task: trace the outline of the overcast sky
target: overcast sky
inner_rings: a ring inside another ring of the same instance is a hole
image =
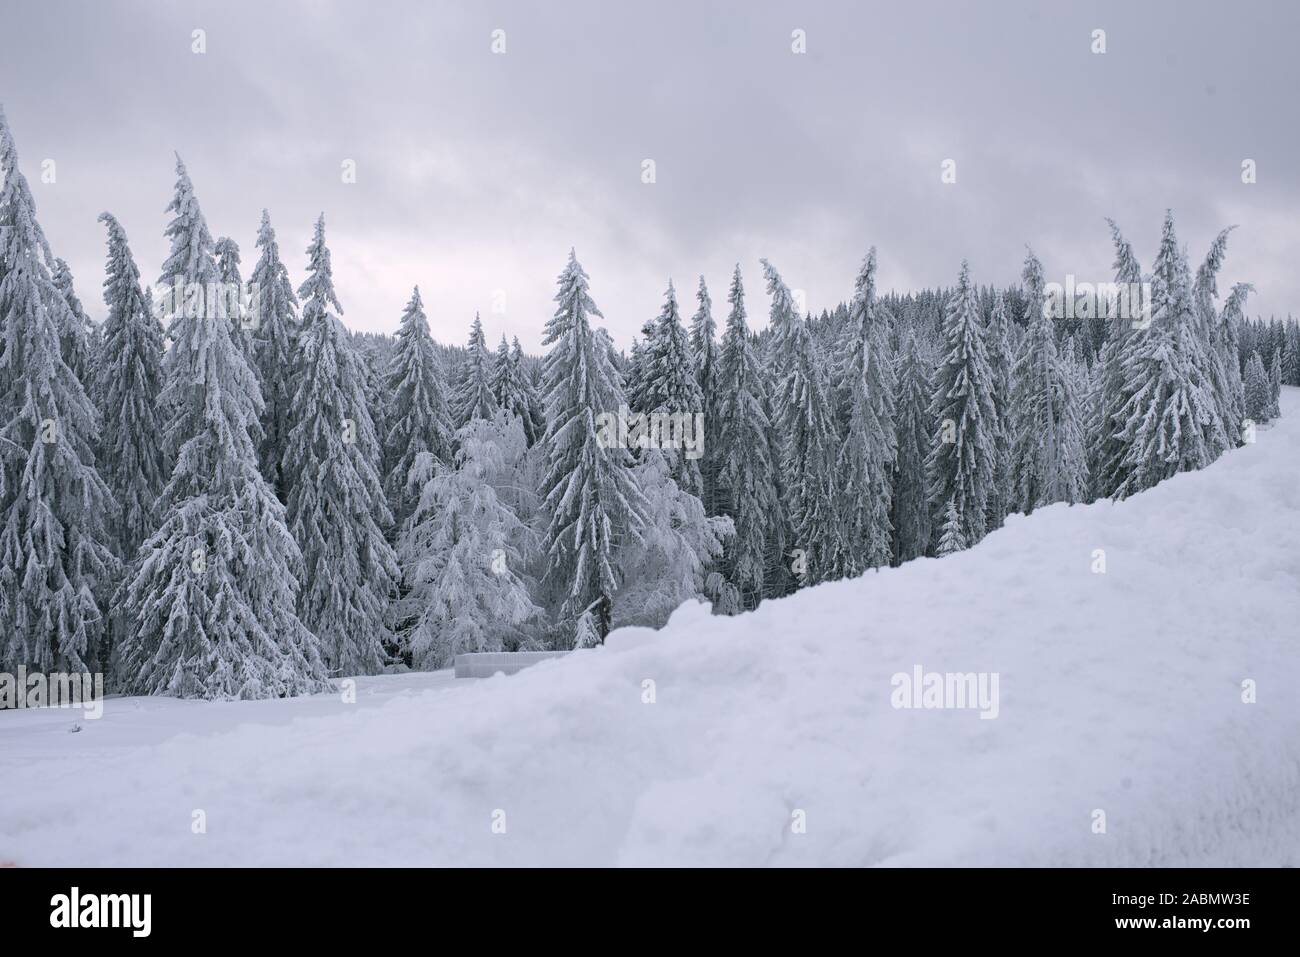
[[[690,316],[698,274],[706,275],[721,325],[731,266],[741,263],[752,324],[767,321],[758,257],[768,256],[815,311],[847,298],[864,251],[876,244],[884,290],[952,284],[965,256],[978,283],[1015,283],[1028,242],[1043,259],[1048,281],[1110,279],[1112,258],[1104,218],[1116,218],[1149,266],[1167,206],[1196,265],[1217,228],[1237,223],[1223,279],[1257,284],[1250,312],[1300,312],[1300,63],[1300,2],[961,3],[675,2],[318,2],[147,0],[5,3],[0,15],[0,91],[48,238],[71,265],[87,310],[102,319],[103,209],[121,219],[146,280],[158,278],[176,150],[185,159],[213,235],[234,237],[251,272],[260,208],[269,208],[293,282],[300,283],[312,221],[323,210],[345,322],[358,330],[393,331],[413,285],[419,283],[436,339],[461,343],[477,309],[493,344],[503,331],[535,350],[569,246],[575,246],[611,332],[622,346],[657,311],[670,276]],[[1257,183],[1242,184],[1242,160],[1257,162]],[[943,160],[956,160],[956,184],[940,182]],[[1093,30],[1105,29],[1106,53],[1091,53]],[[43,160],[54,159],[55,183],[41,183]],[[804,30],[807,53],[792,53],[793,31]],[[656,183],[642,183],[643,160],[655,161]],[[356,161],[356,183],[343,183],[343,161]],[[506,53],[493,54],[493,30],[504,30]],[[196,29],[205,31],[206,53],[192,52]],[[504,311],[494,311],[494,290],[504,290]]]

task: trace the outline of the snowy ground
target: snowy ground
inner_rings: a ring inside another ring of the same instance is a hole
[[[607,647],[484,681],[454,681],[449,672],[360,679],[356,705],[328,696],[288,701],[212,704],[136,698],[108,700],[103,717],[71,735],[72,712],[0,712],[0,859],[27,865],[293,864],[1116,865],[1300,865],[1300,390],[1287,389],[1281,423],[1202,473],[1185,475],[1125,503],[1053,508],[1015,519],[967,553],[815,588],[729,621],[685,606],[662,632],[617,631]],[[890,677],[917,665],[931,671],[998,673],[999,716],[985,721],[974,710],[895,710]],[[1257,681],[1258,703],[1242,703],[1244,679]],[[206,812],[207,833],[191,833],[194,810]],[[1093,574],[1094,549],[1105,549],[1106,574]],[[1106,834],[1092,832],[1096,809],[1106,812]],[[655,703],[643,703],[645,679],[654,681]]]

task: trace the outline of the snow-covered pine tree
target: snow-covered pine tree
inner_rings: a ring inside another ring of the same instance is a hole
[[[316,638],[295,613],[301,556],[284,520],[284,508],[259,470],[254,435],[260,434],[261,395],[256,378],[232,339],[229,321],[209,310],[174,309],[168,311],[170,348],[163,361],[166,380],[160,403],[168,416],[163,435],[178,451],[174,469],[160,500],[162,523],[142,546],[139,561],[117,595],[130,626],[119,648],[120,686],[129,693],[213,699],[276,697],[317,692],[330,688]],[[186,169],[178,157],[175,197],[167,210],[175,214],[166,232],[172,244],[160,284],[205,289],[218,279],[212,241]]]
[[[509,343],[503,333],[494,355],[493,375],[491,385],[494,400],[498,408],[504,409],[522,420],[526,417],[526,406],[522,399],[522,384],[520,380],[522,372],[512,362]]]
[[[99,427],[94,406],[77,376],[63,359],[60,333],[71,326],[69,305],[47,270],[50,254],[4,113],[0,109],[0,556],[0,670],[14,673],[20,665],[42,673],[104,671],[100,645],[105,629],[106,592],[118,570],[104,522],[113,509],[111,494],[96,469],[92,443]]]
[[[1097,499],[1099,480],[1097,476],[1102,466],[1100,455],[1102,448],[1100,437],[1102,432],[1104,404],[1103,385],[1104,366],[1102,360],[1108,339],[1103,338],[1097,358],[1090,367],[1081,370],[1080,393],[1085,399],[1085,410],[1080,420],[1084,423],[1085,445],[1085,460],[1088,473],[1088,483],[1084,501],[1090,503]],[[1106,336],[1113,332],[1107,324]]]
[[[696,379],[689,339],[681,321],[674,287],[671,280],[666,291],[664,305],[642,350],[641,356],[643,364],[639,373],[639,394],[633,407],[634,412],[680,414],[689,415],[693,424],[696,413],[703,412],[703,397]],[[674,479],[682,489],[697,496],[704,494],[700,460],[688,457],[684,451],[665,449],[665,458],[669,463]]]
[[[104,338],[96,363],[95,399],[99,410],[101,425],[98,448],[101,473],[117,504],[112,520],[115,545],[119,555],[128,563],[134,560],[140,544],[154,531],[158,520],[158,501],[171,472],[159,439],[162,430],[157,401],[162,388],[163,331],[153,312],[149,295],[141,288],[140,277],[123,228],[112,215],[103,212],[98,219],[107,226],[107,260],[104,299],[108,311],[104,326]]]
[[[1026,514],[1041,506],[1060,501],[1074,503],[1085,498],[1087,485],[1085,434],[1080,417],[1082,398],[1074,393],[1074,380],[1067,365],[1070,360],[1057,352],[1053,322],[1046,309],[1042,266],[1032,251],[1027,252],[1023,275],[1026,291],[1026,334],[1012,372],[1010,462],[1009,474],[1013,508]]]
[[[707,516],[700,498],[681,489],[672,477],[667,459],[659,450],[646,450],[635,470],[636,480],[648,504],[648,518],[641,537],[629,540],[619,549],[618,565],[626,582],[614,598],[614,626],[639,625],[661,628],[671,613],[685,601],[705,599],[720,603],[719,612],[737,613],[738,601],[719,573],[708,573],[708,568],[723,555],[724,544],[735,532],[730,516]]]
[[[1300,386],[1300,325],[1289,319],[1287,324],[1282,356],[1282,382],[1286,385]]]
[[[527,443],[530,448],[544,435],[545,423],[537,414],[540,405],[530,381],[522,367],[522,352],[516,337],[513,350],[503,334],[495,356],[494,373],[492,383],[493,396],[498,407],[505,409],[520,419]]]
[[[785,380],[790,360],[787,340],[795,326],[804,322],[792,293],[766,259],[760,259],[769,293],[772,298],[769,310],[769,324],[767,335],[765,362],[772,382],[779,383]],[[773,275],[777,280],[774,287],[772,279]]]
[[[876,252],[872,246],[858,274],[849,313],[847,356],[841,370],[844,438],[835,463],[841,548],[830,571],[831,578],[853,577],[870,568],[888,565],[892,555],[892,529],[890,518],[892,491],[891,474],[897,454],[894,416],[896,383],[889,347],[889,322],[875,301]]]
[[[931,542],[931,509],[928,499],[926,463],[935,434],[935,426],[930,408],[934,393],[929,360],[922,352],[916,330],[908,330],[898,371],[898,396],[895,413],[897,453],[893,473],[893,491],[892,495],[895,560],[898,564],[929,553]]]
[[[1112,220],[1107,220],[1116,254],[1114,264],[1119,291],[1118,312],[1122,319],[1113,323],[1100,358],[1099,392],[1094,431],[1090,437],[1090,478],[1093,498],[1113,497],[1128,477],[1129,467],[1126,463],[1127,446],[1122,437],[1125,421],[1125,409],[1130,396],[1124,370],[1125,363],[1138,343],[1138,330],[1133,328],[1140,304],[1131,300],[1129,291],[1142,281],[1141,269],[1131,245],[1124,238],[1117,224]]]
[[[388,434],[384,442],[385,486],[391,510],[399,530],[419,500],[420,490],[409,482],[412,467],[420,454],[426,452],[445,465],[451,462],[453,435],[451,419],[443,384],[443,372],[434,347],[417,286],[403,313],[387,376],[387,392],[390,397]]]
[[[776,434],[783,439],[781,462],[782,484],[791,526],[790,548],[802,585],[829,580],[834,575],[842,545],[835,493],[835,462],[838,439],[829,397],[822,376],[823,361],[805,321],[792,313],[794,299],[777,271],[766,260],[762,260],[768,293],[772,298],[771,328],[781,330],[780,366],[784,371],[777,387],[774,403]]]
[[[766,572],[768,545],[772,524],[780,522],[781,504],[777,496],[776,467],[769,450],[771,426],[764,408],[766,392],[762,368],[747,326],[741,272],[738,264],[734,273],[728,299],[731,306],[718,363],[715,444],[720,511],[734,521],[734,535],[726,546],[725,565],[727,580],[738,590],[741,608],[751,610],[761,602]]]
[[[1213,428],[1205,430],[1212,459],[1240,443],[1241,422],[1244,416],[1244,392],[1237,361],[1235,343],[1231,342],[1214,305],[1217,294],[1216,277],[1226,256],[1227,240],[1234,227],[1229,227],[1222,230],[1215,239],[1206,258],[1197,271],[1193,291],[1195,310],[1196,341],[1204,362],[1202,373],[1207,382],[1207,388],[1214,400],[1217,422]]]
[[[571,249],[566,266],[558,278],[555,313],[546,326],[544,344],[551,347],[545,361],[548,428],[545,438],[547,467],[541,490],[550,519],[542,542],[547,558],[545,585],[557,598],[559,617],[562,622],[577,622],[588,612],[601,642],[611,626],[614,597],[621,583],[614,561],[615,550],[640,535],[650,508],[633,478],[631,455],[626,448],[601,440],[595,418],[603,413],[616,415],[624,400],[616,370],[611,365],[604,338],[591,328],[590,317],[602,315],[589,294],[588,277]]]
[[[518,646],[524,626],[543,613],[531,600],[526,582],[520,574],[537,542],[502,498],[498,489],[510,483],[527,448],[520,419],[500,409],[489,419],[474,417],[458,431],[455,468],[442,468],[425,452],[414,470],[422,481],[420,500],[402,535],[398,550],[409,590],[400,607],[407,626],[401,639],[417,670],[432,670],[452,666],[456,654],[501,651]]]
[[[298,602],[299,618],[317,636],[328,667],[337,675],[378,674],[385,664],[385,646],[392,642],[388,611],[400,574],[395,556],[382,531],[391,521],[379,473],[379,445],[365,399],[365,366],[337,316],[343,312],[333,287],[331,260],[320,216],[309,251],[308,276],[298,291],[302,304],[297,384],[289,409],[292,423],[282,469],[289,486],[286,519],[302,554],[304,575]]]
[[[571,641],[573,649],[587,649],[596,647],[602,644],[604,639],[594,613],[589,610],[583,612],[577,619],[570,630],[572,634]]]
[[[942,513],[942,523],[938,543],[935,550],[936,557],[943,557],[964,550],[968,547],[968,542],[965,536],[965,524],[954,501],[949,501]]]
[[[541,395],[542,383],[541,363],[533,363],[530,370],[525,368],[525,359],[518,337],[513,337],[511,348],[511,360],[522,387],[522,394],[527,406],[528,414],[524,419],[525,433],[529,440],[530,447],[541,441],[545,434],[547,426],[545,403]]]
[[[227,311],[227,317],[232,327],[232,338],[256,376],[259,372],[255,352],[253,323],[257,317],[252,310],[245,316],[239,296],[244,287],[240,270],[241,258],[240,248],[234,240],[226,237],[216,239],[214,250],[214,256],[222,285],[218,301]]]
[[[357,351],[364,364],[365,376],[365,393],[367,405],[376,437],[379,444],[379,457],[375,466],[380,469],[382,483],[383,449],[383,439],[388,430],[387,413],[387,397],[385,393],[384,362],[373,344],[369,347],[358,347]]]
[[[1097,421],[1098,410],[1097,401],[1099,396],[1093,371],[1088,362],[1088,340],[1096,334],[1090,326],[1084,326],[1077,339],[1072,337],[1066,340],[1060,352],[1062,371],[1073,406],[1069,414],[1068,432],[1074,433],[1069,444],[1071,451],[1066,457],[1066,463],[1073,462],[1076,480],[1072,483],[1075,489],[1075,502],[1092,502],[1089,452],[1091,447],[1089,437]]]
[[[986,511],[996,467],[996,410],[992,398],[993,380],[987,357],[975,290],[971,282],[968,262],[963,261],[957,288],[949,296],[943,321],[943,355],[935,376],[931,415],[937,426],[927,463],[930,502],[934,510],[933,527],[942,531],[950,507],[955,510],[962,540],[971,546],[984,536],[987,526]]]
[[[93,377],[93,352],[91,345],[95,338],[94,327],[75,291],[73,277],[67,264],[62,258],[55,258],[51,270],[51,278],[68,308],[56,311],[60,327],[61,353],[65,363],[77,376],[86,391],[90,390]]]
[[[1245,301],[1256,288],[1248,282],[1237,282],[1223,302],[1223,308],[1219,309],[1219,322],[1223,327],[1223,333],[1236,353],[1242,351],[1242,322],[1244,321]],[[1236,365],[1239,378],[1244,372],[1244,364],[1239,361]],[[1243,379],[1242,408],[1245,416],[1245,388]],[[1242,424],[1238,423],[1238,429],[1242,428]]]
[[[292,423],[289,412],[297,353],[297,301],[279,252],[275,231],[271,225],[268,212],[263,209],[256,244],[261,252],[250,280],[253,315],[250,320],[256,376],[260,386],[264,402],[261,414],[262,437],[259,450],[261,472],[283,502],[287,494],[287,481],[280,471]]]
[[[512,406],[517,399],[519,386],[518,377],[521,373],[511,364],[510,346],[504,332],[493,355],[493,373],[491,383],[493,398],[498,408],[503,408],[519,417],[519,413]]]
[[[633,335],[623,374],[624,391],[629,407],[633,410],[639,410],[644,407],[643,386],[647,362],[646,344],[653,338],[654,320],[648,320],[642,327],[642,340]]]
[[[1010,332],[1010,321],[1003,293],[998,292],[995,296],[988,323],[985,329],[986,349],[993,380],[993,397],[997,418],[997,428],[995,476],[988,508],[988,522],[990,531],[1001,526],[1013,505],[1011,477],[1011,447],[1013,432],[1011,409],[1012,371],[1015,361]]]
[[[702,499],[707,515],[718,515],[721,507],[717,486],[717,459],[714,453],[716,441],[717,413],[721,398],[718,386],[720,354],[716,336],[716,324],[712,314],[712,304],[705,280],[701,274],[696,296],[697,309],[691,321],[690,343],[696,381],[700,391],[704,421],[703,457],[700,463],[703,490]]]
[[[1152,320],[1149,328],[1135,330],[1121,364],[1127,401],[1123,407],[1120,440],[1124,446],[1124,480],[1115,493],[1119,499],[1143,490],[1179,472],[1202,468],[1213,460],[1212,449],[1226,446],[1226,437],[1206,438],[1224,427],[1217,411],[1217,401],[1204,371],[1206,364],[1195,318],[1192,281],[1186,257],[1178,245],[1171,214],[1166,214],[1162,234],[1162,241],[1152,272]]]
[[[457,428],[476,418],[491,419],[498,407],[492,386],[495,373],[492,354],[488,351],[480,317],[476,312],[468,341],[466,354],[451,403]]]
[[[1280,348],[1275,348],[1269,368],[1269,412],[1270,418],[1278,418],[1281,413],[1280,406],[1282,362],[1282,354]]]
[[[1272,403],[1270,380],[1258,352],[1252,352],[1247,364],[1247,372],[1245,378],[1245,416],[1253,422],[1260,423],[1269,421]]]

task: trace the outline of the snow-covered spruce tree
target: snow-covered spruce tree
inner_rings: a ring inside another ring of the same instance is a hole
[[[1171,215],[1167,213],[1162,232],[1162,241],[1152,272],[1152,317],[1150,327],[1134,331],[1122,360],[1124,394],[1128,396],[1121,414],[1123,425],[1118,437],[1124,447],[1124,479],[1114,494],[1120,498],[1142,491],[1179,472],[1202,468],[1213,460],[1212,449],[1226,447],[1226,438],[1220,435],[1223,425],[1217,413],[1217,402],[1204,370],[1206,365],[1195,319],[1192,280],[1185,255],[1178,245]]]
[[[498,408],[506,410],[521,420],[521,425],[527,433],[527,405],[523,395],[522,372],[512,360],[509,343],[503,333],[494,355],[493,373],[491,383],[493,399]]]
[[[240,270],[241,256],[238,244],[228,237],[217,238],[214,248],[214,256],[222,285],[217,302],[226,309],[226,315],[232,327],[232,338],[255,374],[259,373],[255,352],[253,322],[257,321],[256,313],[250,309],[249,314],[245,315],[242,305],[237,296],[244,286]]]
[[[525,368],[523,352],[517,337],[512,339],[511,358],[522,386],[522,393],[528,407],[528,415],[524,417],[525,433],[529,440],[531,447],[543,438],[547,428],[545,400],[542,398],[543,378],[541,363],[533,363],[530,370]]]
[[[653,335],[654,320],[648,320],[642,327],[642,340],[633,335],[628,355],[622,373],[624,393],[631,409],[638,410],[643,406],[643,385],[647,364],[647,355],[645,343],[649,342]]]
[[[923,354],[915,330],[908,330],[897,374],[898,394],[895,412],[897,454],[894,465],[892,498],[894,539],[894,561],[900,563],[929,554],[932,528],[928,493],[926,463],[935,434],[935,426],[931,411],[933,391],[929,359]]]
[[[760,259],[769,294],[772,298],[769,310],[769,326],[767,334],[765,363],[768,367],[770,380],[777,384],[784,380],[790,360],[787,340],[796,326],[804,323],[792,294],[767,259]]]
[[[588,277],[571,249],[566,266],[558,278],[555,313],[546,325],[544,344],[551,347],[545,361],[548,425],[545,441],[547,467],[541,490],[550,519],[542,543],[547,556],[546,587],[556,597],[560,622],[577,622],[588,612],[601,642],[611,627],[614,597],[621,583],[614,557],[617,549],[640,536],[650,508],[633,477],[631,455],[624,447],[602,441],[595,418],[603,413],[616,414],[625,401],[603,337],[591,328],[590,316],[602,316],[588,292]]]
[[[1203,363],[1202,374],[1214,403],[1217,422],[1205,432],[1212,459],[1240,443],[1244,406],[1244,390],[1237,361],[1235,344],[1231,342],[1214,305],[1217,294],[1216,276],[1225,258],[1228,237],[1235,227],[1227,227],[1217,235],[1204,261],[1197,271],[1193,288],[1195,339]]]
[[[822,375],[823,361],[805,321],[792,314],[793,299],[779,273],[763,259],[768,294],[772,297],[772,328],[781,330],[780,367],[784,370],[774,396],[775,430],[783,442],[781,459],[782,489],[788,509],[791,534],[788,544],[802,584],[813,584],[830,579],[835,573],[843,544],[835,492],[835,464],[838,439],[830,402]]]
[[[1269,370],[1269,410],[1270,418],[1278,418],[1281,413],[1280,407],[1282,360],[1281,349],[1275,348]]]
[[[996,467],[996,410],[992,399],[993,381],[987,358],[975,290],[971,283],[968,263],[963,261],[957,288],[949,296],[943,321],[943,355],[935,375],[931,415],[937,426],[927,463],[930,502],[933,509],[933,527],[942,531],[949,506],[955,510],[963,542],[968,545],[977,544],[987,530],[986,511]]]
[[[492,382],[493,397],[498,406],[507,410],[520,419],[528,446],[532,447],[543,437],[545,430],[544,416],[541,412],[541,405],[529,377],[522,367],[523,355],[516,337],[512,346],[508,346],[504,334],[495,355],[494,376]]]
[[[1011,375],[1012,391],[1009,405],[1011,429],[1009,473],[1012,509],[1029,514],[1037,507],[1060,501],[1075,503],[1086,496],[1087,476],[1085,437],[1082,419],[1083,399],[1075,393],[1069,358],[1058,354],[1052,320],[1045,305],[1044,283],[1041,264],[1031,250],[1026,256],[1023,275],[1027,295],[1026,318],[1027,331]]]
[[[766,559],[762,594],[763,599],[774,599],[791,594],[809,581],[806,553],[790,551],[793,534],[791,512],[791,500],[787,494],[783,465],[785,438],[777,429],[777,391],[780,381],[773,378],[770,354],[767,360],[761,362],[765,377],[763,408],[770,426],[767,437],[767,455],[773,466],[773,482],[779,508],[768,517]]]
[[[62,258],[55,258],[51,270],[51,278],[68,308],[56,311],[56,318],[60,324],[60,334],[61,353],[65,363],[77,376],[85,389],[89,391],[93,376],[93,351],[91,345],[95,338],[93,324],[85,312],[82,304],[75,292],[73,277],[67,264]]]
[[[1258,353],[1253,351],[1247,364],[1247,371],[1245,379],[1245,414],[1248,419],[1257,423],[1267,422],[1271,418],[1270,414],[1272,402],[1270,380]]]
[[[1096,500],[1099,481],[1096,473],[1101,467],[1100,455],[1101,447],[1100,436],[1102,431],[1104,404],[1103,385],[1104,366],[1102,360],[1106,343],[1103,339],[1096,359],[1093,364],[1080,370],[1078,393],[1084,397],[1084,411],[1080,418],[1084,425],[1085,457],[1088,479],[1084,501],[1090,503]]]
[[[1013,504],[1011,480],[1011,445],[1013,434],[1011,407],[1012,383],[1012,370],[1015,360],[1010,331],[1010,321],[1004,296],[1000,291],[995,296],[988,323],[985,329],[986,350],[993,379],[993,397],[997,418],[996,460],[993,486],[988,508],[988,525],[990,530],[1001,527]]]
[[[837,505],[842,545],[829,575],[834,578],[856,576],[867,569],[889,564],[892,554],[890,511],[893,488],[891,474],[897,453],[894,418],[896,383],[889,347],[889,323],[884,311],[875,302],[876,253],[872,246],[859,272],[850,308],[846,359],[841,369],[843,440],[836,459]]]
[[[364,387],[367,406],[378,443],[378,458],[376,465],[381,471],[381,483],[383,476],[383,438],[387,433],[387,398],[385,394],[385,384],[384,365],[381,355],[371,346],[357,345],[357,352],[363,363],[365,376]],[[389,518],[391,523],[391,512]]]
[[[328,667],[337,675],[377,674],[385,666],[385,645],[393,642],[388,619],[389,603],[400,577],[395,555],[382,530],[391,522],[379,472],[379,445],[365,399],[363,362],[336,315],[343,312],[333,288],[330,253],[325,243],[323,215],[317,222],[309,254],[308,277],[298,291],[302,304],[297,383],[290,405],[290,429],[282,471],[289,486],[286,518],[303,557],[304,575],[298,602],[299,619],[317,636]]]
[[[740,608],[748,611],[758,606],[763,594],[771,523],[780,519],[781,509],[776,486],[776,464],[770,453],[771,426],[764,408],[766,392],[762,369],[746,321],[741,274],[737,264],[729,293],[730,309],[718,364],[716,425],[713,431],[720,512],[733,519],[734,535],[727,544],[724,564],[727,579],[738,592]]]
[[[504,332],[494,354],[491,384],[493,399],[498,408],[503,408],[522,418],[515,407],[518,402],[521,385],[519,379],[523,371],[518,369],[511,362],[510,346]]]
[[[1130,396],[1124,370],[1125,361],[1137,344],[1139,303],[1132,301],[1129,291],[1142,281],[1141,269],[1131,246],[1123,237],[1117,223],[1107,219],[1116,254],[1114,265],[1119,292],[1118,312],[1122,318],[1113,324],[1101,354],[1095,431],[1090,435],[1090,478],[1093,498],[1113,497],[1126,480],[1129,468],[1125,460],[1127,447],[1122,437],[1125,421],[1125,410]]]
[[[1283,350],[1282,380],[1285,385],[1300,386],[1300,324],[1289,318],[1287,324],[1286,335]]]
[[[672,612],[684,602],[695,599],[720,600],[720,612],[737,613],[738,597],[725,587],[720,572],[709,573],[707,568],[723,555],[724,542],[735,532],[731,518],[724,516],[707,517],[701,499],[681,489],[672,477],[666,457],[659,450],[647,449],[635,470],[636,480],[648,504],[648,518],[641,537],[629,540],[619,549],[618,564],[626,582],[615,597],[613,617],[615,626],[634,625],[661,627]]]
[[[117,504],[112,520],[116,548],[125,562],[133,561],[141,543],[155,530],[158,519],[158,502],[171,470],[162,449],[158,400],[162,387],[163,330],[153,312],[149,295],[141,289],[140,277],[123,228],[113,216],[103,212],[98,219],[107,226],[107,260],[104,299],[108,312],[104,324],[103,343],[97,359],[94,395],[100,414],[101,428],[98,446],[100,471]]]
[[[297,353],[297,301],[285,267],[281,259],[275,232],[271,225],[268,212],[263,209],[256,244],[261,253],[250,279],[256,297],[250,304],[253,314],[249,321],[251,327],[256,375],[264,401],[260,422],[262,434],[259,451],[261,472],[283,502],[287,494],[287,484],[280,470],[292,424],[289,410],[292,398],[294,369]]]
[[[402,602],[402,618],[408,624],[401,641],[417,670],[434,670],[452,665],[457,654],[500,651],[519,646],[523,627],[543,613],[531,600],[526,582],[519,573],[536,544],[532,531],[525,527],[498,493],[502,485],[509,483],[527,449],[520,419],[500,409],[489,419],[474,417],[458,431],[455,468],[443,468],[426,452],[413,472],[421,483],[420,500],[401,537],[399,552],[409,591]]]
[[[704,420],[703,458],[700,463],[703,489],[702,499],[707,515],[718,515],[721,506],[717,486],[717,459],[714,453],[716,440],[716,420],[720,399],[718,384],[720,353],[716,337],[716,324],[712,314],[712,304],[704,278],[701,274],[696,296],[697,309],[691,321],[690,344],[696,381],[700,390]]]
[[[419,489],[412,487],[409,481],[411,470],[419,455],[426,452],[445,465],[451,462],[453,431],[443,383],[443,374],[430,333],[417,286],[403,313],[387,376],[387,390],[389,398],[389,431],[384,443],[385,486],[391,511],[399,530],[419,500]]]
[[[965,536],[965,524],[954,501],[949,501],[942,513],[942,523],[938,543],[935,550],[936,557],[943,557],[964,550],[969,546]]]
[[[142,546],[139,561],[117,595],[130,626],[119,649],[121,688],[130,693],[213,699],[275,697],[317,692],[330,688],[316,638],[295,613],[301,555],[285,523],[284,508],[259,470],[255,440],[262,403],[257,380],[232,339],[230,323],[212,310],[168,309],[170,348],[163,361],[166,380],[160,404],[168,416],[163,437],[178,450],[174,469],[161,498],[162,523]],[[175,214],[166,232],[172,243],[160,284],[190,288],[218,281],[212,241],[185,167],[178,157],[176,193],[167,211]]]
[[[680,320],[678,304],[671,280],[666,291],[664,305],[653,326],[652,333],[643,346],[641,357],[643,364],[639,373],[639,394],[633,407],[634,412],[680,414],[690,416],[693,425],[697,413],[703,412],[703,397],[696,379],[688,336]],[[699,460],[690,457],[682,450],[664,450],[675,481],[684,490],[697,496],[703,495],[703,481]]]
[[[570,642],[573,649],[584,649],[593,648],[603,644],[604,638],[601,634],[599,624],[594,613],[589,610],[582,613],[572,625]]]
[[[1071,427],[1075,435],[1072,445],[1073,453],[1066,459],[1074,461],[1078,476],[1076,502],[1089,502],[1093,500],[1091,496],[1090,457],[1090,435],[1097,422],[1099,393],[1096,387],[1097,380],[1087,358],[1089,346],[1087,340],[1095,334],[1090,327],[1084,327],[1077,338],[1071,337],[1062,344],[1060,351],[1063,373],[1073,404]]]
[[[498,406],[492,387],[495,372],[492,355],[487,347],[480,317],[476,312],[467,345],[466,355],[450,402],[457,428],[476,418],[491,419]]]
[[[35,204],[26,179],[18,167],[17,153],[4,113],[0,109],[0,670],[14,673],[20,665],[42,672],[83,672],[103,669],[100,644],[105,628],[106,591],[118,570],[104,522],[114,507],[109,491],[96,469],[92,443],[99,427],[95,410],[81,382],[62,357],[60,331],[70,326],[68,303],[48,272],[49,249],[36,217]]]

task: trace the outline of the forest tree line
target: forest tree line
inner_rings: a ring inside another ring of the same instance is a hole
[[[1300,327],[1295,320],[1246,321],[1247,285],[1216,289],[1231,230],[1220,232],[1194,273],[1169,215],[1149,269],[1111,223],[1116,288],[1148,290],[1149,324],[1130,322],[1131,302],[1110,302],[1112,317],[1052,317],[1043,266],[1031,251],[1015,288],[977,287],[965,262],[950,289],[878,295],[874,248],[865,257],[847,302],[818,316],[806,315],[775,266],[762,261],[767,327],[751,331],[741,267],[731,275],[721,316],[701,276],[688,319],[670,282],[660,310],[624,353],[614,346],[575,251],[562,268],[540,359],[502,337],[492,346],[477,315],[463,349],[434,343],[420,289],[414,289],[391,337],[351,333],[344,327],[322,215],[305,256],[305,279],[295,288],[265,210],[246,275],[237,242],[212,236],[180,158],[166,232],[171,250],[154,285],[143,282],[122,224],[106,212],[105,322],[92,323],[41,229],[9,128],[0,116],[0,671],[106,672],[115,691],[211,698],[283,696],[325,690],[334,676],[447,667],[458,652],[592,647],[621,624],[661,625],[681,602],[704,598],[720,614],[736,614],[805,586],[971,547],[1016,511],[1130,496],[1252,440],[1254,427],[1277,415],[1281,383],[1300,385]],[[618,410],[698,417],[705,430],[696,451],[610,441],[597,420]],[[152,290],[218,287],[256,290],[255,296],[217,314]]]

